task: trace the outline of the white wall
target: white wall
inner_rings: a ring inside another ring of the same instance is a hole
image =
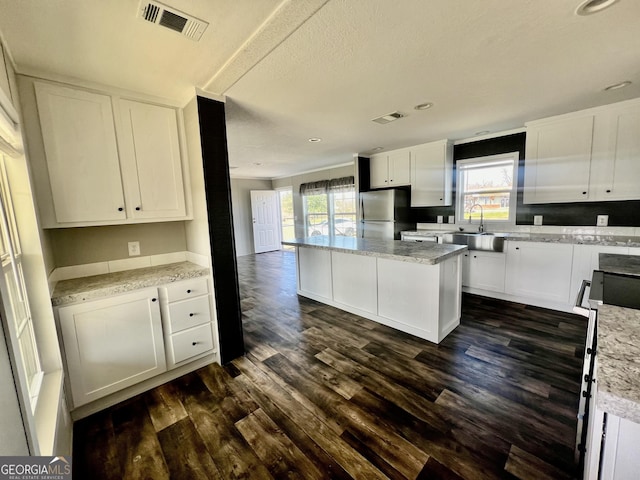
[[[234,231],[236,250],[236,255],[241,256],[255,253],[253,237],[253,229],[251,205],[250,190],[272,190],[272,180],[258,179],[235,179],[231,178],[231,187]]]
[[[296,237],[305,237],[304,219],[304,215],[302,198],[299,193],[301,184],[316,181],[327,180],[349,176],[355,176],[355,165],[348,165],[346,166],[332,168],[306,173],[290,177],[276,179],[272,180],[273,189],[289,186],[291,186],[293,191],[293,202],[295,221],[295,231]]]

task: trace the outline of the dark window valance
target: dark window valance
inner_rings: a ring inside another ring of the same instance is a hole
[[[313,182],[304,183],[300,185],[300,195],[315,195],[328,193],[328,191],[337,192],[347,191],[353,189],[355,186],[355,180],[354,176],[349,176],[328,180],[324,180]]]

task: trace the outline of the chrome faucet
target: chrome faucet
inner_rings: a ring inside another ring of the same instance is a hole
[[[469,223],[471,223],[471,214],[473,210],[476,206],[480,208],[481,212],[480,223],[477,231],[481,233],[484,232],[483,213],[483,209],[482,205],[478,204],[474,204],[470,207],[469,212]]]

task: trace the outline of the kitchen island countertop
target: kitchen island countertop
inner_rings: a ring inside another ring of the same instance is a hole
[[[453,256],[458,255],[467,250],[467,246],[455,245],[434,244],[403,242],[392,240],[355,238],[351,237],[339,237],[331,238],[327,236],[314,236],[281,242],[285,245],[331,250],[361,255],[379,257],[394,260],[432,265],[437,264]]]
[[[114,295],[152,286],[162,285],[174,282],[209,275],[209,269],[190,262],[181,262],[118,272],[64,280],[57,283],[52,296],[52,306],[59,306]]]

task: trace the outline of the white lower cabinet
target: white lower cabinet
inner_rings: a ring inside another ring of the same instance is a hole
[[[210,296],[208,292],[208,278],[197,278],[174,283],[168,286],[160,288],[161,305],[167,355],[167,365],[170,370],[183,363],[194,360],[211,352],[214,348],[213,329],[210,306]]]
[[[517,241],[506,241],[506,261],[505,292],[512,295],[532,298],[564,305],[569,305],[569,299],[571,284],[572,261],[573,245],[553,243]]]
[[[331,255],[331,251],[311,248],[297,248],[298,284],[298,289],[324,298],[332,299],[332,274],[331,270],[332,266]]]
[[[377,289],[376,280],[377,274],[375,257],[361,256],[337,252],[331,252],[332,262],[332,284],[335,301],[366,312],[377,313]]]
[[[637,479],[640,471],[640,455],[638,455],[638,446],[640,442],[640,424],[631,421],[611,414],[607,414],[606,419],[605,438],[601,454],[602,458],[600,476],[600,480],[620,480]]]
[[[505,278],[506,256],[504,253],[479,251],[473,250],[464,254],[463,259],[463,266],[462,285],[471,288],[499,292],[505,292]]]
[[[157,288],[147,288],[130,293],[68,306],[60,307],[58,311],[65,351],[74,407],[80,406],[155,376],[166,371],[165,351]]]

